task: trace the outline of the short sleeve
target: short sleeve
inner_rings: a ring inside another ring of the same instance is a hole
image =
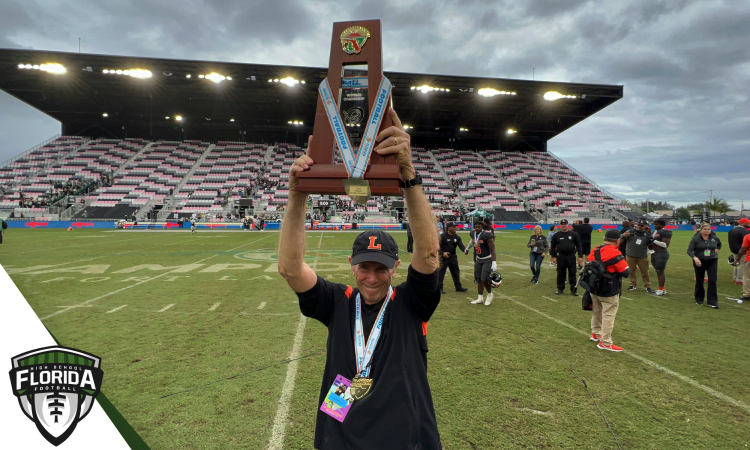
[[[316,319],[328,326],[333,313],[336,299],[340,296],[344,295],[349,286],[333,283],[328,281],[317,275],[317,281],[314,287],[308,291],[301,293],[297,293],[301,313],[305,316]]]
[[[743,241],[742,246],[745,247],[750,248],[750,233],[743,238]]]
[[[407,300],[409,310],[423,322],[427,322],[437,307],[440,301],[441,295],[439,291],[438,276],[438,269],[431,274],[422,274],[418,272],[410,265],[408,270],[407,281],[401,285],[405,290],[405,296]]]

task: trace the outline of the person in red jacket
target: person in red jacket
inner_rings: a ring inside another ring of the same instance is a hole
[[[611,334],[614,326],[615,317],[618,309],[622,277],[628,277],[630,273],[629,267],[623,255],[618,249],[620,234],[617,230],[610,230],[605,233],[604,244],[597,247],[588,256],[588,261],[595,261],[597,252],[600,256],[600,261],[606,265],[607,273],[603,275],[596,292],[592,290],[591,295],[593,311],[591,322],[592,333],[590,340],[597,342],[599,349],[617,352],[622,352],[622,348],[614,345],[611,338]]]

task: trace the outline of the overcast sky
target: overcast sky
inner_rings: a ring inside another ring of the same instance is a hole
[[[747,0],[729,1],[533,0],[519,1],[344,1],[236,0],[210,1],[122,0],[88,1],[3,0],[0,17],[0,47],[76,51],[81,36],[83,53],[108,54],[327,67],[331,22],[378,18],[383,21],[385,70],[405,72],[529,79],[535,67],[536,79],[625,85],[623,99],[548,142],[548,149],[612,192],[626,199],[665,199],[677,204],[705,200],[709,189],[738,208],[742,199],[750,209],[750,7]],[[59,123],[0,92],[0,163],[59,132]]]

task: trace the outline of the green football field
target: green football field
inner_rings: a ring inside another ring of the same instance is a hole
[[[302,318],[294,295],[276,271],[277,232],[190,232],[24,230],[10,229],[0,247],[0,261],[42,321],[62,344],[101,356],[104,375],[102,390],[152,449],[312,449],[317,402],[325,359],[326,328],[320,323]],[[724,299],[741,296],[741,287],[733,284],[725,246],[719,269],[720,310],[696,306],[692,297],[693,270],[686,250],[690,232],[676,232],[671,247],[666,297],[648,296],[639,280],[639,290],[623,294],[613,336],[614,342],[627,350],[622,353],[599,351],[589,339],[590,313],[581,310],[580,297],[555,295],[555,273],[546,260],[539,285],[532,285],[525,243],[529,232],[497,233],[498,264],[504,280],[491,307],[468,304],[476,295],[469,256],[459,256],[466,293],[456,293],[447,274],[447,291],[429,325],[429,376],[442,440],[446,449],[502,449],[506,448],[593,449],[626,449],[736,449],[750,446],[750,351],[748,345],[750,306]],[[354,233],[313,231],[307,233],[307,261],[323,277],[339,283],[354,283],[347,261]],[[395,233],[403,262],[394,283],[403,282],[410,257],[405,251],[406,234]],[[603,235],[594,233],[595,245]]]

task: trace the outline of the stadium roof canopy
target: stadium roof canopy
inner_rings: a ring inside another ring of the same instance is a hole
[[[315,115],[318,85],[326,76],[327,68],[303,67],[131,57],[25,50],[0,49],[0,89],[60,121],[63,134],[158,139],[184,139],[303,143],[311,132]],[[385,73],[394,85],[393,97],[394,105],[404,124],[409,124],[414,146],[461,148],[534,150],[545,150],[548,140],[623,97],[623,86],[389,72]],[[149,70],[151,78],[140,78],[103,71]],[[64,66],[67,73],[59,75],[33,67],[52,63]],[[543,95],[551,91],[577,97],[545,102]],[[485,87],[514,94],[485,97],[477,93]],[[212,73],[232,78],[216,83],[198,76]],[[292,86],[268,80],[281,80],[289,77],[301,82]],[[425,93],[412,87],[429,86],[438,89]]]

